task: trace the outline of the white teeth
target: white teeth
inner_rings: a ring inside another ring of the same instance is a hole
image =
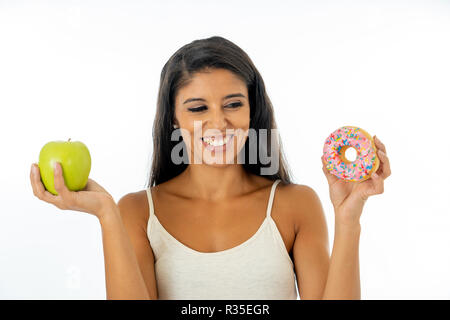
[[[215,147],[222,146],[227,143],[231,139],[232,135],[230,135],[225,141],[222,137],[217,139],[214,139],[210,137],[203,137],[202,140],[208,144]]]

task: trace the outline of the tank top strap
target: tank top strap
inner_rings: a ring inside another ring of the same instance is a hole
[[[151,187],[149,187],[146,189],[147,195],[147,197],[149,205],[149,222],[150,220],[154,214],[154,209],[152,196],[151,191]]]
[[[276,187],[281,181],[282,180],[278,179],[273,183],[271,190],[269,199],[266,214],[266,218],[270,217],[271,213],[272,206],[273,204],[273,200]]]

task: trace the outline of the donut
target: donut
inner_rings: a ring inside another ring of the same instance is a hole
[[[332,133],[326,138],[323,150],[324,159],[327,163],[326,168],[333,175],[345,181],[363,181],[368,179],[378,168],[380,162],[376,153],[377,150],[373,138],[364,130],[358,127],[352,126],[343,126]],[[345,155],[346,150],[351,147],[357,151],[357,158],[353,161],[349,161]]]

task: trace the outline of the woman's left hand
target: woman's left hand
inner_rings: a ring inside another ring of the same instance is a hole
[[[374,141],[377,148],[377,155],[380,161],[379,169],[367,180],[359,182],[344,181],[329,173],[326,167],[327,164],[322,156],[323,171],[327,179],[329,186],[330,197],[336,214],[336,222],[350,225],[359,224],[359,219],[361,215],[364,204],[369,196],[380,194],[384,192],[384,180],[391,175],[389,159],[386,154],[386,149],[383,143],[374,135]]]

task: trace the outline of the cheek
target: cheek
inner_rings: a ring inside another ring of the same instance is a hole
[[[250,109],[248,106],[244,106],[246,107],[243,107],[239,110],[232,112],[231,111],[229,117],[230,123],[234,126],[232,127],[246,129],[249,127],[250,119]]]
[[[194,119],[191,117],[182,113],[176,113],[176,118],[180,128],[182,128],[182,131],[183,139],[185,139],[189,137],[193,137],[194,133],[194,127],[195,121],[198,121],[198,119]]]

